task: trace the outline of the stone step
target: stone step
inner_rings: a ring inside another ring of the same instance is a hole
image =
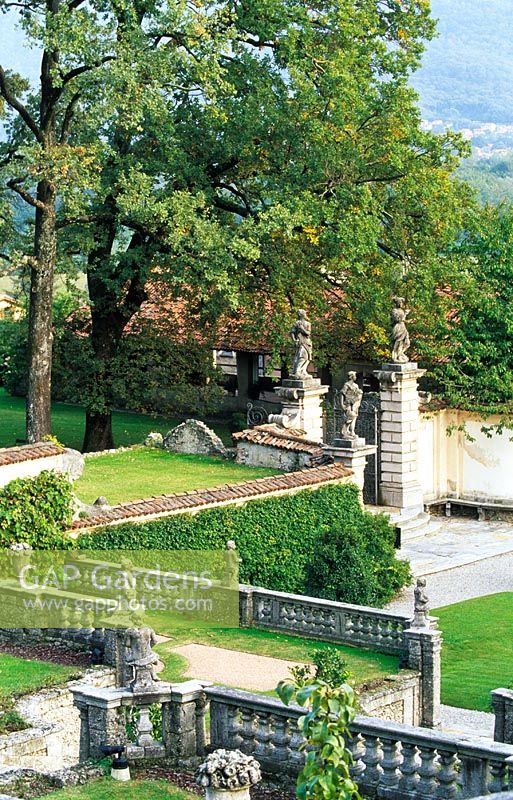
[[[400,529],[401,535],[401,542],[423,537],[430,534],[435,533],[440,529],[442,522],[439,518],[433,518],[428,513],[414,509],[410,512],[396,508],[390,508],[375,506],[369,506],[367,509],[373,513],[383,512],[389,517],[391,524]]]
[[[440,521],[431,518],[427,521],[426,521],[420,526],[415,527],[405,531],[404,528],[401,532],[401,540],[402,544],[412,540],[426,537],[432,534],[436,534],[441,529],[442,525]]]

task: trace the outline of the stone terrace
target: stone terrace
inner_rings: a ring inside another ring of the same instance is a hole
[[[77,519],[72,526],[75,532],[96,527],[141,519],[149,519],[186,512],[193,512],[205,508],[244,502],[249,499],[295,492],[325,484],[350,482],[353,473],[340,463],[323,466],[254,480],[239,484],[230,484],[206,490],[199,490],[178,494],[163,495],[139,501],[124,503],[109,509],[99,509],[98,513],[84,519]]]

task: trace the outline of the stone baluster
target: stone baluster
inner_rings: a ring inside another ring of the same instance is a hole
[[[256,746],[254,750],[254,754],[257,759],[273,758],[271,752],[274,748],[271,743],[273,737],[272,726],[272,714],[263,712],[258,714],[256,718],[256,733],[255,731]]]
[[[379,737],[367,734],[365,736],[365,753],[362,759],[366,767],[364,774],[366,787],[377,787],[380,781],[383,771],[380,765],[382,759],[382,755]]]
[[[229,748],[236,749],[240,748],[244,740],[243,738],[242,731],[243,725],[241,719],[241,713],[239,707],[229,706],[226,710],[227,716],[227,725],[228,741],[227,745]]]
[[[438,775],[438,784],[437,797],[441,800],[451,800],[458,794],[458,760],[455,752],[438,748],[438,752],[440,767]]]
[[[347,738],[347,746],[350,751],[352,759],[352,762],[350,766],[350,777],[358,784],[365,770],[365,764],[363,760],[365,753],[365,747],[364,740],[361,734],[355,733]]]
[[[439,771],[439,767],[437,761],[437,754],[435,750],[432,746],[422,744],[419,746],[420,756],[420,764],[418,770],[419,780],[417,786],[417,790],[419,794],[428,797],[434,797],[437,789],[437,778]]]
[[[504,762],[491,760],[489,766],[491,779],[489,789],[490,793],[499,793],[507,790],[508,786],[507,777],[507,766]]]
[[[196,698],[195,705],[195,709],[196,747],[196,754],[199,756],[203,756],[206,751],[206,747],[207,743],[206,738],[206,715],[208,704],[206,696],[203,692]]]
[[[242,740],[240,746],[241,751],[248,754],[253,753],[256,747],[255,731],[257,716],[253,708],[242,707],[240,710],[241,725],[240,734]]]
[[[401,778],[399,783],[399,787],[402,792],[408,794],[416,792],[419,780],[418,769],[420,762],[418,755],[418,748],[413,744],[405,741],[402,745],[402,752],[403,760],[401,766]]]
[[[273,716],[274,728],[274,734],[272,737],[271,742],[274,749],[276,762],[287,764],[291,756],[290,741],[291,743],[291,721],[286,717],[281,715]]]
[[[383,757],[382,755],[381,765],[383,772],[380,782],[380,794],[391,797],[395,797],[400,777],[398,768],[402,760],[399,751],[399,741],[395,739],[390,739],[381,737]]]
[[[154,744],[153,729],[153,725],[150,718],[150,714],[151,706],[146,704],[138,706],[138,717],[136,723],[136,741],[138,746],[143,747],[151,746]]]

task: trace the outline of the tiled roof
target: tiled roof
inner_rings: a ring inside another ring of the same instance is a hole
[[[273,424],[266,424],[238,432],[233,434],[233,438],[237,441],[245,441],[261,445],[274,447],[290,451],[309,453],[316,456],[323,452],[323,448],[320,443],[310,441],[304,438],[299,431],[288,431],[280,428]]]
[[[108,510],[102,509],[94,516],[76,520],[72,526],[75,531],[121,522],[143,517],[152,517],[181,512],[208,506],[248,499],[271,493],[312,487],[325,483],[335,482],[350,476],[352,472],[341,464],[333,464],[254,480],[239,484],[230,484],[206,490],[193,491],[182,494],[170,494],[133,502],[124,503]]]
[[[31,460],[35,460],[60,455],[64,452],[63,448],[50,442],[41,442],[39,443],[24,445],[16,447],[0,449],[0,466],[4,466]]]

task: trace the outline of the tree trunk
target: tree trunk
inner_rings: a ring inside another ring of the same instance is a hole
[[[115,447],[112,429],[112,416],[111,412],[102,414],[86,412],[86,424],[83,448],[83,452],[92,452],[111,449]]]
[[[54,272],[56,256],[56,194],[54,186],[46,181],[41,181],[37,188],[37,198],[44,206],[36,208],[34,250],[34,261],[31,272],[29,323],[28,373],[28,386],[26,416],[27,442],[38,442],[51,433],[51,379],[52,357],[52,311]]]

